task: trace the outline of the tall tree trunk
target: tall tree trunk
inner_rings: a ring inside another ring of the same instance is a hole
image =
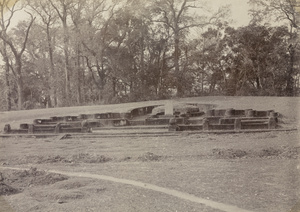
[[[23,88],[22,67],[22,54],[24,53],[28,39],[30,29],[35,19],[31,14],[31,20],[25,32],[25,37],[23,43],[21,44],[21,48],[19,52],[16,47],[17,46],[13,43],[13,39],[10,39],[6,32],[8,28],[7,27],[7,26],[3,20],[4,14],[4,9],[3,4],[1,4],[0,9],[0,13],[2,17],[1,25],[1,29],[0,37],[3,41],[3,42],[9,46],[14,56],[15,62],[15,72],[17,85],[18,97],[18,109],[21,110],[23,106],[23,98],[24,100],[23,92]],[[17,10],[14,10],[14,5],[11,12],[12,14],[10,17],[7,21],[9,24],[13,16],[13,13]]]
[[[81,71],[81,76],[82,88],[84,95],[82,95],[82,102],[85,103],[87,102],[87,99],[85,94],[86,92],[85,88],[86,86],[85,71]],[[83,56],[81,59],[81,63],[83,67],[83,70],[86,70],[85,59]]]
[[[16,65],[17,79],[17,83],[18,99],[18,110],[22,110],[23,106],[24,95],[23,94],[23,87],[24,87],[23,83],[23,79],[21,70],[22,68],[21,57],[17,58],[16,59]]]
[[[256,77],[256,80],[257,90],[260,90],[261,88],[260,80],[259,77]]]
[[[64,65],[65,77],[65,91],[67,103],[68,107],[69,106],[71,105],[70,86],[70,78],[69,65],[69,61],[68,44],[68,34],[67,25],[68,24],[64,23],[64,51],[65,61]]]
[[[77,103],[80,105],[82,101],[81,92],[81,68],[80,55],[80,51],[79,46],[78,44],[77,51]]]
[[[49,1],[52,6],[56,11],[62,23],[63,31],[63,41],[64,61],[65,82],[65,87],[64,91],[65,95],[66,105],[69,106],[71,105],[71,95],[70,90],[71,92],[70,79],[70,73],[71,71],[69,61],[69,51],[68,53],[69,47],[69,33],[67,21],[68,11],[69,8],[72,3],[72,1],[57,1],[59,2],[62,9],[60,13],[58,6],[55,5],[53,0],[49,0]]]
[[[57,78],[56,77],[54,66],[53,52],[51,36],[50,35],[50,30],[48,25],[47,27],[47,35],[48,47],[50,63],[50,77],[51,75],[50,84],[50,91],[54,104],[53,106],[56,107],[57,105],[57,90],[56,92],[57,87],[56,86],[56,82],[55,82]]]
[[[9,77],[10,73],[9,75],[10,68],[9,61],[7,53],[7,49],[6,44],[7,43],[3,42],[3,56],[2,54],[5,64],[5,75],[6,91],[6,106],[7,111],[10,111],[11,109],[11,91]]]
[[[183,91],[181,82],[180,77],[180,72],[179,59],[180,55],[179,42],[179,30],[177,28],[179,27],[175,27],[174,36],[175,40],[174,41],[174,60],[175,74],[176,82],[177,92],[177,96],[180,97],[183,95]]]
[[[294,81],[293,77],[294,69],[294,60],[295,50],[293,45],[291,44],[289,47],[290,61],[288,69],[286,83],[287,81],[286,88],[286,95],[289,96],[294,96]]]
[[[201,70],[203,70],[201,74],[201,95],[204,95],[204,68]]]
[[[7,92],[6,93],[6,99],[7,107],[7,111],[10,111],[11,109],[11,91],[9,77],[9,65],[6,65],[5,77],[6,85]]]
[[[113,95],[114,98],[116,95],[116,78],[114,77],[113,76],[112,81]]]
[[[144,27],[142,23],[142,32],[140,32],[140,55],[141,53],[140,60],[140,64],[141,80],[142,84],[141,85],[142,91],[146,93],[147,91],[148,93],[148,89],[145,77],[146,75],[145,66],[144,57],[145,59],[144,50],[145,47],[144,42]]]

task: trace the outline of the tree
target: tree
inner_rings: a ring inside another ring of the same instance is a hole
[[[289,26],[289,42],[286,47],[286,50],[289,56],[289,60],[287,69],[286,84],[286,95],[291,96],[295,95],[294,84],[295,86],[295,80],[296,76],[300,74],[296,67],[297,59],[299,52],[299,36],[298,32],[299,28],[300,15],[299,10],[300,6],[299,1],[295,0],[249,0],[249,3],[254,6],[255,9],[253,9],[250,11],[253,17],[252,22],[257,23],[261,23],[265,22],[267,17],[276,21],[277,22],[281,22]]]
[[[10,74],[10,68],[11,64],[10,64],[8,52],[7,47],[7,43],[2,40],[2,45],[0,51],[1,54],[3,58],[3,62],[5,63],[5,87],[6,93],[5,91],[6,97],[6,106],[7,110],[10,111],[11,109],[11,93],[9,76]],[[4,1],[0,2],[0,12],[1,17],[0,21],[1,25],[1,33],[6,34],[7,34],[8,29],[10,26],[12,17],[16,11],[15,12],[14,6],[10,11],[10,6],[8,1]],[[5,18],[5,13],[8,9],[10,12],[10,16],[7,21]]]
[[[16,43],[8,33],[7,30],[14,15],[16,11],[20,10],[21,9],[16,9],[16,4],[20,1],[15,1],[15,2],[12,7],[13,8],[9,8],[9,1],[7,0],[3,0],[1,5],[0,3],[0,10],[3,15],[5,9],[9,10],[11,15],[6,20],[2,19],[1,29],[0,34],[0,38],[1,38],[5,45],[9,46],[10,50],[11,50],[14,57],[14,69],[12,69],[13,72],[15,76],[18,89],[18,109],[21,110],[23,105],[23,83],[22,62],[22,56],[25,50],[29,34],[30,29],[35,19],[34,17],[30,15],[30,20],[27,26],[24,30],[24,35],[23,33],[24,38],[20,43]]]
[[[225,94],[228,88],[228,76],[229,68],[232,63],[231,56],[228,52],[225,43],[224,39],[222,39],[224,28],[227,26],[221,24],[217,27],[213,28],[209,28],[198,38],[193,41],[190,45],[193,47],[192,52],[192,64],[193,74],[195,81],[194,89],[197,95],[206,93],[213,94]]]
[[[289,73],[284,70],[288,63],[286,52],[286,41],[289,35],[286,27],[269,27],[254,24],[246,27],[241,27],[237,29],[227,28],[222,43],[227,49],[227,57],[231,57],[231,65],[229,68],[230,72],[229,83],[230,92],[234,95],[283,95],[282,91],[284,86],[284,82]]]
[[[49,95],[51,96],[50,101],[51,99],[53,100],[49,102],[50,106],[57,106],[57,86],[56,84],[57,74],[55,70],[54,59],[54,55],[53,30],[54,26],[53,25],[55,24],[58,17],[57,16],[53,10],[49,1],[43,0],[33,0],[35,1],[28,0],[29,5],[35,13],[39,16],[41,20],[42,25],[41,23],[40,27],[46,34],[46,41],[48,49],[49,56],[50,76],[49,80],[50,84],[50,90]]]
[[[181,0],[180,2],[172,0],[156,0],[153,11],[157,14],[157,18],[153,21],[164,24],[163,25],[167,28],[171,29],[173,34],[173,40],[174,50],[173,54],[174,62],[174,73],[176,78],[177,94],[178,96],[182,96],[184,93],[183,85],[184,79],[184,72],[179,68],[183,65],[180,62],[181,51],[180,46],[182,44],[186,34],[188,30],[194,27],[203,27],[215,23],[219,22],[220,18],[224,16],[227,12],[227,8],[220,9],[217,13],[212,15],[212,17],[208,18],[204,15],[205,16],[192,17],[190,11],[192,9],[196,9],[198,10],[205,9],[197,6],[197,1],[193,0]]]
[[[79,43],[81,52],[80,57],[83,57],[82,65],[85,65],[88,71],[93,83],[95,87],[96,95],[96,99],[102,102],[108,102],[104,99],[111,94],[109,94],[103,91],[106,89],[109,69],[107,59],[107,51],[115,37],[115,35],[111,35],[110,32],[112,19],[114,15],[114,10],[115,4],[110,4],[102,0],[96,1],[90,1],[90,3],[86,2],[86,5],[83,7],[81,20],[78,19],[79,10],[73,12],[72,17],[75,27],[76,35],[78,35],[77,39]]]
[[[72,4],[74,4],[73,0],[61,0],[57,1],[49,0],[49,1],[53,8],[56,12],[62,24],[63,32],[63,43],[64,61],[65,81],[65,93],[66,105],[71,105],[71,89],[70,76],[72,72],[71,66],[70,65],[69,44],[69,38],[70,38],[68,22],[68,18],[70,14],[70,10],[74,5]]]

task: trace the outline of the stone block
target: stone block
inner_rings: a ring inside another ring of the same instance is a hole
[[[230,109],[226,109],[225,113],[225,117],[231,117],[235,115],[235,110],[232,108],[228,108]]]
[[[169,131],[176,131],[177,126],[176,122],[176,118],[171,118],[169,121]]]
[[[206,119],[204,119],[203,122],[203,129],[204,131],[208,131],[209,129],[209,121]]]
[[[121,118],[130,119],[132,119],[132,117],[131,113],[127,112],[128,113],[120,113]]]
[[[76,121],[77,120],[77,116],[65,116],[64,119],[65,122],[69,122]]]
[[[211,109],[213,110],[208,110],[206,111],[206,115],[207,117],[211,117],[215,115],[215,110]]]
[[[270,116],[268,123],[268,128],[271,129],[276,129],[277,124],[276,119],[277,118],[271,117]]]
[[[234,125],[232,124],[210,124],[209,126],[209,130],[232,130],[234,129]]]
[[[34,132],[34,125],[33,124],[29,124],[28,127],[28,132],[29,134],[33,134]]]
[[[218,117],[215,116],[211,117],[207,117],[204,119],[208,120],[210,124],[219,124],[221,117]]]
[[[225,116],[225,114],[226,110],[220,109],[222,110],[214,110],[214,116]]]
[[[245,116],[245,110],[235,110],[234,113],[234,115],[240,117]]]
[[[267,117],[269,113],[268,111],[256,111],[255,116],[256,117]]]
[[[64,117],[59,117],[55,116],[50,118],[53,122],[64,121]]]
[[[236,118],[234,122],[234,129],[237,130],[241,130],[241,120],[242,119]]]
[[[219,124],[234,124],[235,120],[234,118],[222,118],[219,120]]]
[[[116,118],[114,119],[121,118],[121,114],[119,113],[111,113],[110,116],[111,114],[111,118]]]
[[[10,133],[11,132],[11,128],[10,124],[6,124],[4,128],[4,133]]]
[[[56,124],[54,131],[54,133],[60,133],[61,129],[61,123],[57,123],[59,124]]]
[[[23,129],[28,129],[28,124],[20,124],[20,127],[18,128]]]
[[[165,115],[173,115],[174,111],[173,101],[168,101],[165,105]]]
[[[139,116],[139,111],[137,107],[135,110],[134,108],[131,112],[131,116],[134,117]]]
[[[246,117],[254,117],[255,113],[255,111],[251,109],[247,109],[246,111],[245,109],[245,113]]]
[[[171,131],[199,131],[203,130],[203,126],[201,125],[176,125],[176,129],[174,130],[168,130]]]
[[[269,117],[276,118],[278,117],[278,113],[277,113],[273,111],[269,113]]]
[[[77,117],[82,120],[88,119],[88,115],[86,114],[81,114]]]
[[[42,124],[42,119],[34,119],[33,122],[35,124]]]
[[[96,113],[98,114],[94,114],[94,118],[97,119],[108,119],[110,117],[108,113]]]

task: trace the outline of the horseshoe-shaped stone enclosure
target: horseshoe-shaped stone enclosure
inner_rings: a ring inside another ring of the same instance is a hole
[[[89,133],[95,130],[108,129],[123,130],[137,128],[141,130],[152,127],[168,129],[168,131],[194,131],[205,132],[224,131],[228,132],[232,131],[236,132],[258,130],[272,130],[280,128],[280,115],[273,110],[266,110],[262,111],[251,109],[236,109],[232,108],[224,109],[215,109],[217,105],[208,104],[186,103],[180,103],[176,104],[170,103],[163,105],[154,105],[135,108],[131,109],[124,113],[109,112],[90,114],[80,114],[77,116],[56,116],[45,119],[36,119],[31,123],[21,123],[19,129],[11,129],[10,124],[6,124],[4,128],[4,133],[9,134],[31,134],[78,133]]]

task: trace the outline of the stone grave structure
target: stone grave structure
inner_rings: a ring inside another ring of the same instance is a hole
[[[218,131],[237,132],[261,130],[273,130],[279,128],[279,114],[272,110],[259,111],[259,110],[248,109],[244,110],[231,108],[225,109],[213,109],[217,106],[211,104],[185,103],[179,103],[175,104],[171,100],[165,105],[155,105],[136,108],[131,109],[124,113],[112,113],[80,114],[77,116],[56,116],[45,119],[36,119],[31,123],[21,123],[19,129],[11,129],[10,125],[6,124],[4,128],[4,133],[9,134],[43,134],[74,133],[90,133],[95,129],[104,129],[108,128],[117,130],[122,129],[128,129],[139,128],[142,130],[155,125],[156,128],[163,128],[169,131],[187,131],[210,132]]]

